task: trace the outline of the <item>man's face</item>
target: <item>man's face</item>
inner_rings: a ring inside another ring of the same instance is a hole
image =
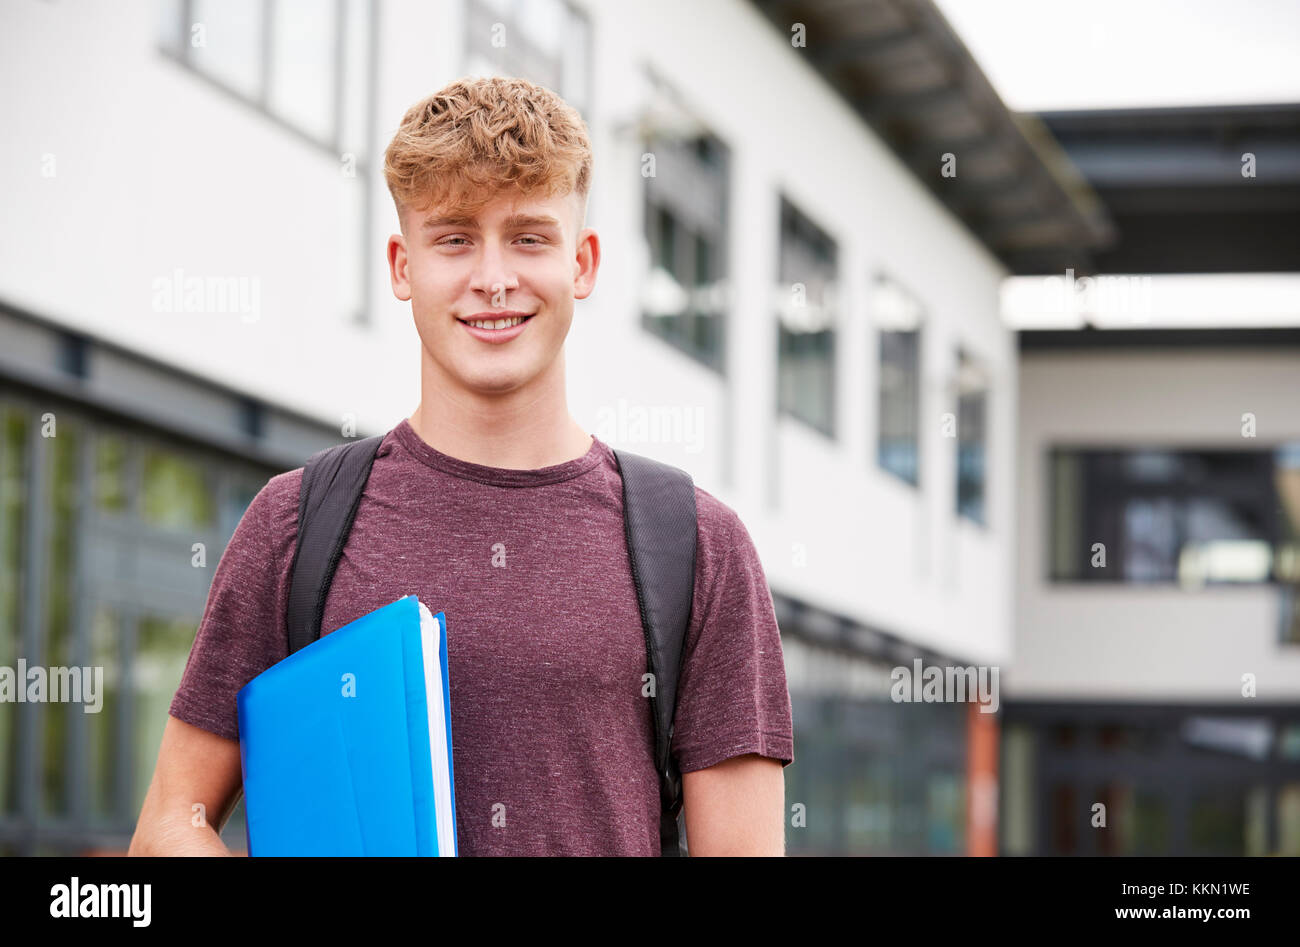
[[[407,209],[403,233],[389,238],[388,253],[393,290],[398,299],[411,301],[417,331],[436,368],[452,385],[481,395],[506,394],[563,367],[557,361],[572,320],[575,299],[585,298],[593,291],[600,247],[593,229],[577,230],[582,206],[576,193],[541,200],[523,200],[513,195],[496,199],[471,219],[449,219],[439,208]],[[514,319],[524,315],[524,324],[510,328],[471,328],[471,321]]]

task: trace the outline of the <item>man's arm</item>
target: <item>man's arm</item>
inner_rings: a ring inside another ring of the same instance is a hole
[[[683,807],[689,856],[784,856],[784,780],[782,762],[757,754],[729,758],[709,768],[683,773]]]
[[[128,852],[129,856],[232,855],[218,835],[238,802],[242,786],[242,771],[238,741],[221,737],[168,715],[155,770]],[[204,825],[193,824],[195,803],[204,804]]]

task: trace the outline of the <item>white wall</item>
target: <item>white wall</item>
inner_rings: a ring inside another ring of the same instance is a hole
[[[1008,659],[1013,595],[1013,437],[1017,398],[1014,342],[997,315],[1000,266],[894,158],[779,34],[745,2],[630,4],[609,0],[585,5],[594,17],[593,106],[588,115],[596,158],[589,222],[601,233],[605,254],[596,292],[579,306],[567,348],[571,409],[592,432],[620,409],[679,408],[703,418],[701,436],[668,443],[621,444],[688,467],[699,483],[737,508],[755,538],[774,587],[932,647],[991,664]],[[363,429],[383,430],[414,408],[418,395],[418,343],[408,309],[389,292],[382,244],[397,222],[387,191],[375,174],[373,326],[357,328],[346,321],[346,279],[355,245],[345,212],[358,181],[341,176],[336,157],[303,143],[156,52],[153,4],[13,1],[0,31],[0,78],[11,92],[0,105],[8,146],[0,155],[0,179],[7,181],[6,222],[0,230],[0,298],[335,424],[350,411]],[[637,303],[642,267],[640,147],[617,126],[637,108],[643,62],[672,80],[689,105],[731,148],[734,164],[731,229],[733,290],[729,384],[640,330]],[[773,422],[776,328],[769,301],[777,257],[778,193],[783,193],[837,241],[846,300],[838,344],[839,437],[833,442],[796,421]],[[876,350],[865,291],[877,269],[901,283],[924,303],[922,490],[914,490],[875,468]],[[375,154],[379,156],[407,106],[458,75],[464,63],[460,1],[383,3]],[[959,341],[984,360],[990,373],[988,529],[954,518],[955,441],[940,436],[940,415],[956,406],[947,389]],[[255,277],[261,288],[259,319],[155,312],[150,287],[178,267],[191,275]],[[56,177],[40,175],[45,154],[57,156]],[[806,548],[806,565],[797,565],[794,544]],[[767,503],[773,474],[779,502]]]
[[[678,4],[618,4],[618,15],[599,24],[597,109],[625,112],[637,86],[625,64],[649,60],[732,151],[734,167],[731,231],[735,302],[732,318],[733,480],[724,477],[723,451],[728,441],[723,387],[717,378],[639,331],[637,316],[638,261],[629,251],[641,244],[639,147],[602,124],[596,129],[596,208],[627,208],[616,218],[593,221],[603,234],[607,255],[595,295],[584,305],[568,347],[574,409],[584,421],[621,397],[647,405],[701,405],[716,439],[698,454],[676,445],[642,444],[644,451],[688,467],[700,483],[736,508],[756,540],[773,587],[935,648],[992,664],[1008,658],[1011,626],[1014,490],[1011,482],[1016,398],[1014,337],[1000,325],[997,307],[1002,268],[894,157],[773,28],[747,3]],[[783,193],[837,241],[846,300],[838,340],[838,438],[833,442],[799,421],[781,419],[772,445],[777,329],[769,294],[776,277],[778,193]],[[866,300],[870,275],[883,270],[924,303],[922,493],[878,469],[875,463],[877,352]],[[940,436],[940,414],[956,408],[946,390],[959,340],[985,360],[991,377],[988,530],[955,518],[955,443]],[[769,460],[775,456],[780,497],[775,509],[766,504]],[[629,379],[626,361],[609,355],[634,352],[639,371]],[[796,565],[795,543],[806,548],[806,565]]]
[[[1276,589],[1266,586],[1201,588],[1048,584],[1046,455],[1051,445],[1153,446],[1254,449],[1300,439],[1300,415],[1295,410],[1300,384],[1300,360],[1289,352],[1259,351],[1214,353],[1169,350],[1143,352],[1029,353],[1021,359],[1019,481],[1021,485],[1020,556],[1014,665],[1003,680],[1008,696],[1072,699],[1183,700],[1241,700],[1241,675],[1255,673],[1260,701],[1290,700],[1300,696],[1300,648],[1277,644],[1280,600]],[[1257,438],[1241,437],[1241,415],[1253,411],[1257,420]]]

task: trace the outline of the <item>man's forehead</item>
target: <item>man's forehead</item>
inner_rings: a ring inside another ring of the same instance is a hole
[[[447,215],[434,212],[421,219],[420,225],[423,231],[445,226],[477,226],[488,221],[493,215],[484,214],[475,216],[455,215]],[[501,225],[507,228],[526,226],[551,227],[563,229],[562,221],[550,213],[516,212],[505,218]]]
[[[411,213],[421,231],[425,231],[447,226],[481,226],[495,219],[501,214],[506,214],[501,226],[508,228],[524,226],[549,227],[564,230],[569,219],[574,216],[570,194],[547,200],[504,203],[500,200],[487,205],[474,214],[448,211],[440,207],[428,207]]]

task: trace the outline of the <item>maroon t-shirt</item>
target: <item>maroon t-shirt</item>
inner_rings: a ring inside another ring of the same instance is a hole
[[[382,441],[326,601],[322,635],[409,593],[446,616],[458,840],[461,855],[657,855],[660,806],[649,699],[641,695],[648,660],[625,540],[621,481],[612,449],[597,438],[582,458],[535,470],[498,469],[453,458],[424,443],[404,418]],[[753,541],[734,511],[697,485],[698,547],[692,618],[685,644],[672,749],[684,774],[753,752],[789,764],[793,759],[792,714],[772,598]],[[230,740],[238,738],[236,693],[250,679],[287,656],[286,608],[302,467],[271,478],[249,505],[217,567],[202,620],[170,714]]]

